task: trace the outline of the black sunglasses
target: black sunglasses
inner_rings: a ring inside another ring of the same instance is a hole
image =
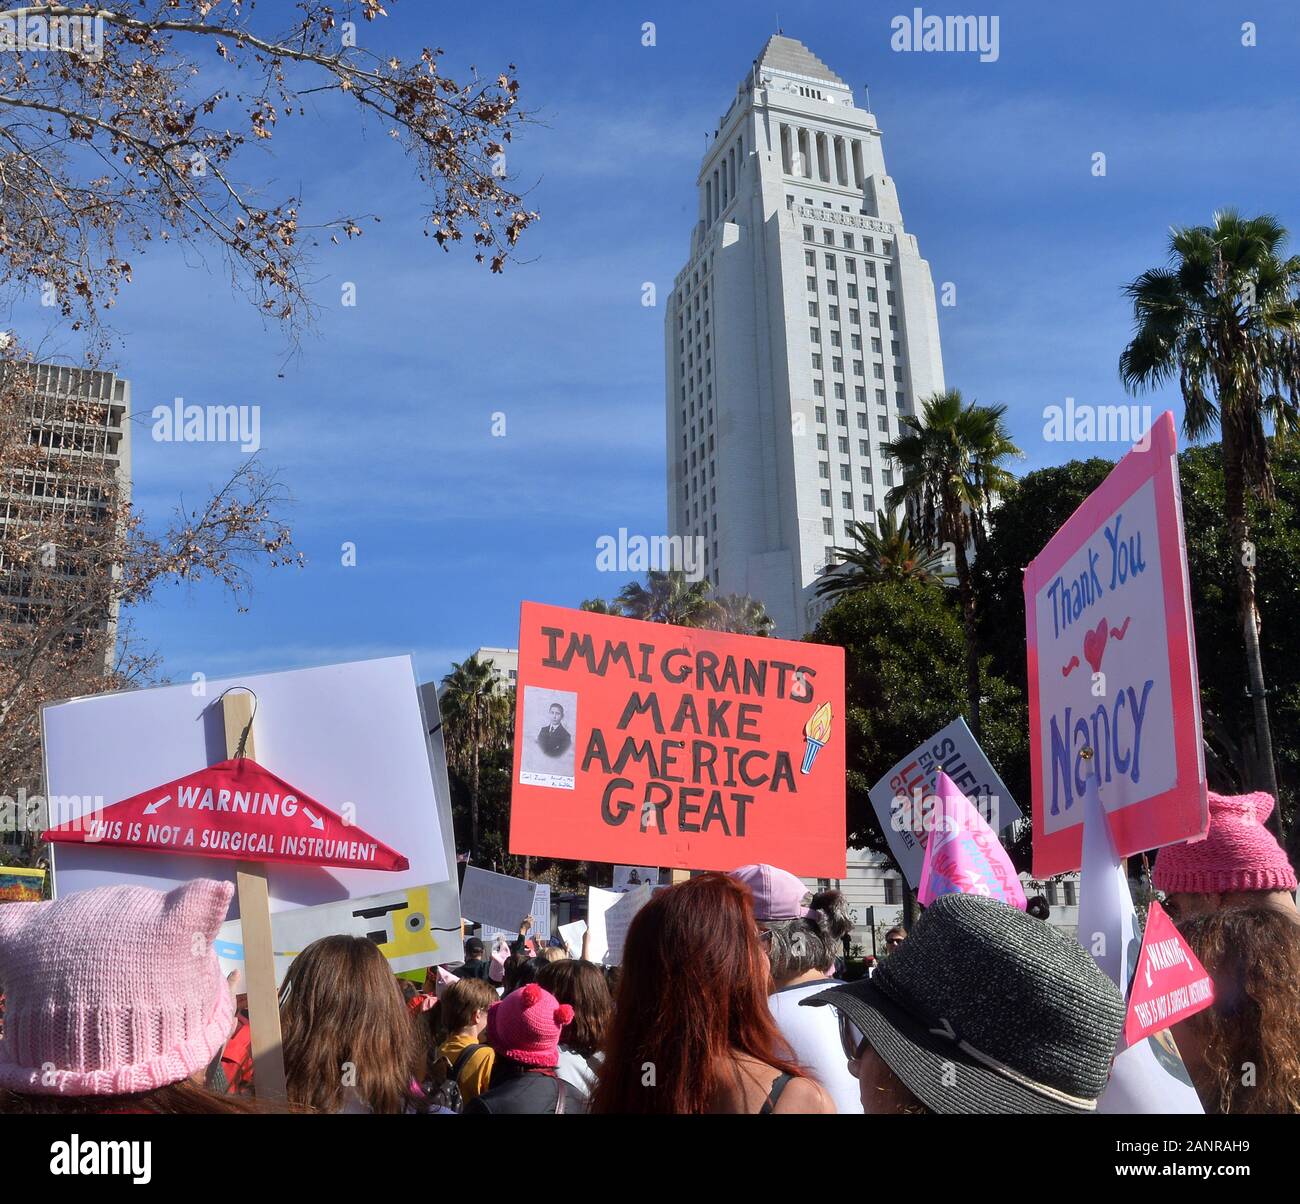
[[[859,1061],[867,1045],[867,1040],[853,1024],[845,1012],[837,1009],[839,1032],[842,1049],[847,1059],[852,1062]]]

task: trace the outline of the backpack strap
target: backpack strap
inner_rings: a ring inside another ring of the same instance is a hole
[[[460,1052],[455,1061],[451,1066],[449,1078],[457,1081],[461,1071],[473,1054],[484,1047],[483,1043],[474,1043],[466,1047]]]
[[[768,1094],[759,1112],[760,1115],[772,1114],[777,1103],[784,1090],[794,1076],[787,1072],[783,1072],[774,1079]]]
[[[557,1092],[556,1105],[555,1103],[554,1114],[561,1115],[565,1113],[565,1102],[567,1094],[567,1083],[556,1075]]]

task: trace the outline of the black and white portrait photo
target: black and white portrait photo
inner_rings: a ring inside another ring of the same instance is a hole
[[[561,789],[574,789],[574,770],[577,697],[576,693],[526,685],[524,689],[523,743],[521,750],[519,780],[521,784],[546,786]]]

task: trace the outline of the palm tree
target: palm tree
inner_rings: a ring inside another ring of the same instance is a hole
[[[839,559],[834,568],[846,571],[828,571],[817,584],[816,591],[818,597],[854,592],[882,580],[904,581],[913,580],[926,584],[947,585],[953,577],[943,553],[929,545],[914,541],[911,520],[905,516],[900,524],[894,509],[878,513],[876,530],[863,521],[854,521],[850,527],[851,547],[834,547],[833,552]]]
[[[622,613],[618,605],[601,598],[583,599],[578,608],[586,612],[608,615],[618,615]]]
[[[1268,502],[1273,496],[1267,424],[1281,439],[1300,427],[1300,256],[1283,257],[1288,231],[1268,214],[1246,219],[1231,209],[1216,213],[1212,225],[1173,229],[1169,238],[1169,266],[1148,270],[1123,289],[1134,306],[1135,335],[1120,357],[1120,378],[1131,393],[1177,379],[1185,404],[1183,431],[1191,441],[1210,437],[1218,425],[1224,473],[1226,518],[1231,544],[1235,547],[1238,602],[1255,730],[1256,778],[1263,789],[1278,797],[1271,732],[1259,640],[1261,619],[1256,600],[1254,561],[1247,508],[1248,493]],[[1274,808],[1269,825],[1281,836],[1280,808]]]
[[[646,587],[637,582],[629,582],[615,600],[627,617],[691,627],[709,626],[717,613],[717,605],[709,596],[711,585],[707,580],[690,581],[682,570],[649,571]]]
[[[748,595],[728,594],[716,599],[716,614],[709,625],[717,630],[738,634],[765,637],[770,636],[774,625],[774,620],[766,611],[764,603]]]
[[[498,747],[510,727],[509,700],[499,689],[499,680],[491,660],[481,660],[475,655],[460,663],[453,663],[451,672],[444,676],[440,705],[443,715],[448,756],[459,772],[469,776],[471,825],[470,848],[471,860],[477,861],[479,845],[480,753],[485,750]]]
[[[886,495],[889,508],[907,505],[921,542],[948,545],[955,562],[958,592],[965,630],[969,725],[978,740],[980,733],[980,677],[976,627],[976,604],[969,553],[982,545],[994,497],[1015,484],[1006,461],[1024,455],[1011,439],[1005,420],[1006,406],[964,403],[959,390],[951,389],[923,400],[921,418],[909,414],[901,419],[902,435],[881,449],[902,469],[902,481]]]

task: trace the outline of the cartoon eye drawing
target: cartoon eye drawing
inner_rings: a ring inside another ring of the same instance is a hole
[[[415,933],[423,931],[427,924],[426,916],[422,913],[412,911],[407,914],[403,921],[403,925],[408,932]]]

